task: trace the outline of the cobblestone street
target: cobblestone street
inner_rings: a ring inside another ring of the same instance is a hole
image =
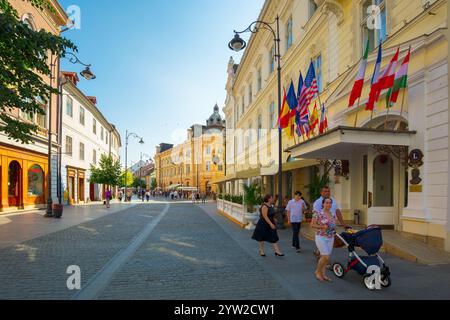
[[[392,270],[393,286],[380,292],[371,292],[365,289],[361,277],[352,273],[346,278],[325,284],[315,281],[313,274],[315,260],[312,254],[313,243],[303,239],[304,252],[300,255],[290,250],[289,231],[280,231],[281,245],[286,254],[285,258],[275,258],[270,248],[266,249],[268,258],[259,257],[256,244],[250,237],[250,232],[240,228],[216,213],[214,203],[199,206],[188,203],[165,203],[156,201],[151,203],[122,208],[116,212],[17,244],[0,249],[0,299],[209,299],[380,299],[449,299],[450,266],[440,266],[428,267],[412,263],[387,255],[382,255]],[[81,269],[82,291],[69,291],[66,286],[68,275],[66,270],[69,265],[78,265]],[[346,254],[345,250],[337,250],[333,258],[344,263]]]

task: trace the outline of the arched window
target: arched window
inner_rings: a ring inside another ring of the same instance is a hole
[[[8,193],[9,197],[20,197],[20,188],[22,180],[21,170],[21,166],[20,165],[17,161],[12,161],[9,166],[8,175]]]
[[[28,196],[32,196],[39,197],[43,196],[44,192],[44,173],[42,169],[39,165],[35,164],[35,165],[31,166],[28,171]]]
[[[29,14],[25,14],[22,18],[22,22],[26,25],[32,30],[36,30],[34,23],[31,16]]]

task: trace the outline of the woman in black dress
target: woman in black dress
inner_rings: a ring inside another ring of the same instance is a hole
[[[260,209],[260,219],[256,226],[252,239],[258,241],[259,245],[259,252],[262,257],[266,257],[264,249],[264,242],[272,243],[276,256],[281,257],[285,255],[282,254],[278,245],[279,238],[277,233],[276,220],[274,217],[276,213],[272,206],[273,202],[273,195],[268,195],[264,197],[264,202]]]

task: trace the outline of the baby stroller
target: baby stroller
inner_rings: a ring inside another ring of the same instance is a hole
[[[341,263],[334,263],[332,266],[332,270],[336,277],[342,279],[351,270],[358,272],[363,278],[365,286],[370,290],[376,289],[378,284],[385,288],[389,287],[391,284],[390,271],[383,260],[378,254],[383,244],[381,228],[377,226],[371,226],[366,229],[358,232],[356,232],[351,228],[347,228],[346,231],[340,234],[336,234],[335,247],[347,247],[349,252],[348,263],[345,269]],[[369,255],[367,256],[359,256],[354,249],[358,247],[362,249]],[[378,279],[374,279],[373,275],[378,267],[380,271]]]

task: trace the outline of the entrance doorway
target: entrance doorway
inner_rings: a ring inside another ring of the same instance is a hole
[[[94,189],[95,191],[94,187],[95,187],[93,183],[90,183],[89,187],[90,187],[89,191],[90,197],[90,201],[93,202],[95,201],[95,193]]]
[[[22,206],[22,193],[23,195],[22,188],[23,188],[22,181],[23,176],[22,171],[20,164],[16,161],[12,161],[9,166],[8,175],[8,203],[10,207],[18,207]]]
[[[79,178],[78,181],[78,200],[79,202],[83,202],[85,201],[84,196],[85,193],[84,178]]]
[[[75,200],[75,177],[71,176],[68,178],[69,200],[69,204],[72,205],[74,204]]]
[[[375,207],[393,207],[393,161],[391,157],[387,155],[380,155],[375,158],[373,165],[373,202]]]

